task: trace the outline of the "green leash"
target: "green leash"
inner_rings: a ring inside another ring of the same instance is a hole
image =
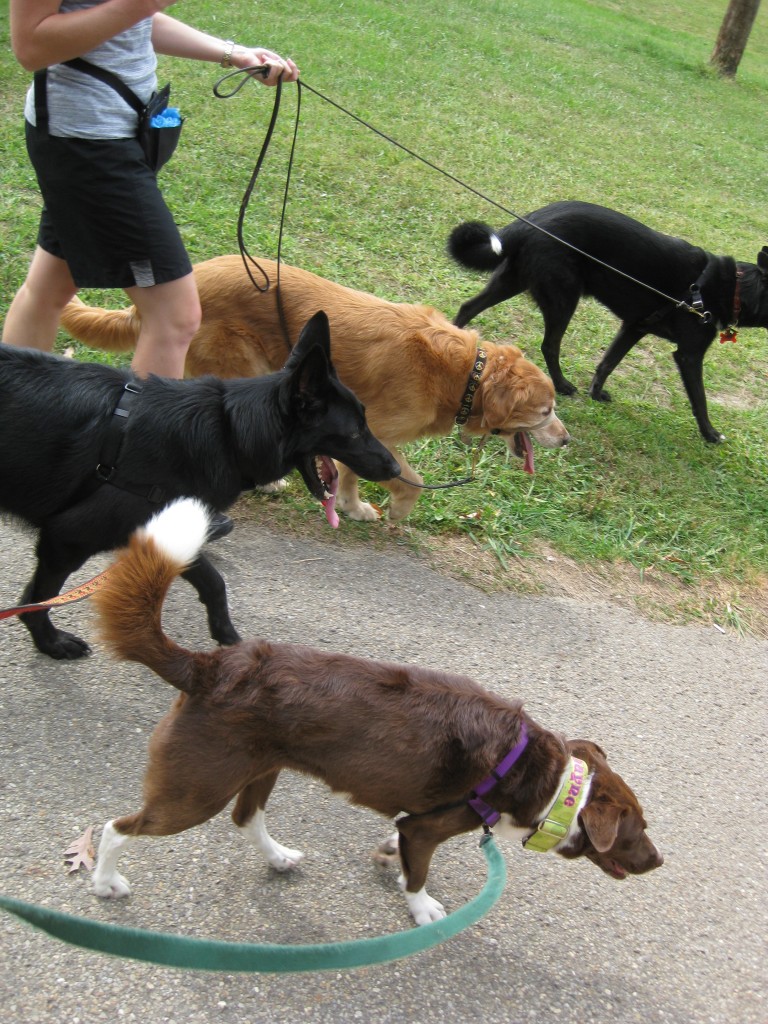
[[[0,895],[0,908],[65,942],[99,952],[165,966],[197,970],[283,973],[341,969],[364,966],[396,960],[433,947],[455,936],[486,915],[501,896],[506,880],[506,865],[491,836],[481,838],[480,845],[486,857],[488,876],[484,887],[476,897],[444,919],[404,931],[367,939],[333,943],[289,945],[238,943],[196,938],[123,927],[74,916]]]

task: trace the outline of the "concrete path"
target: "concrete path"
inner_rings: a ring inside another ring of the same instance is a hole
[[[144,1024],[338,1024],[357,1021],[380,1024],[523,1024],[630,1024],[764,1024],[768,1019],[768,858],[763,811],[766,803],[768,644],[704,629],[654,625],[607,604],[487,595],[433,573],[413,558],[347,547],[329,531],[325,542],[307,542],[244,523],[211,549],[229,584],[234,618],[243,634],[313,643],[321,647],[463,671],[504,695],[523,697],[531,714],[549,728],[597,740],[638,794],[666,864],[651,875],[616,883],[591,865],[502,846],[510,874],[503,899],[482,922],[441,947],[400,962],[341,973],[279,975],[187,973],[81,952],[0,914],[0,1011],[5,1024],[140,1022]],[[307,853],[301,868],[289,877],[272,874],[246,846],[225,815],[185,835],[137,843],[120,864],[134,886],[130,900],[105,904],[91,894],[86,873],[67,875],[61,853],[86,828],[138,807],[147,738],[172,698],[169,688],[142,668],[115,664],[99,648],[83,663],[55,663],[35,653],[18,621],[0,622],[0,771],[2,892],[87,917],[138,927],[258,943],[320,942],[369,936],[410,926],[394,872],[375,868],[368,856],[390,824],[331,795],[311,780],[285,775],[269,807],[274,837]],[[486,875],[475,835],[442,846],[433,863],[429,890],[451,910],[476,894]],[[0,606],[14,604],[32,568],[32,538],[3,522]],[[171,593],[165,628],[186,646],[208,647],[202,610],[185,583]],[[82,603],[56,613],[58,621],[93,639],[92,611]],[[98,558],[77,579],[87,579],[107,562]]]

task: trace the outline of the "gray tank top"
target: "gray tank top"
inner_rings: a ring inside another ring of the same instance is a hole
[[[54,64],[47,71],[47,96],[50,135],[94,139],[131,138],[137,133],[137,114],[110,86],[62,64]],[[88,62],[107,69],[118,76],[145,103],[156,88],[156,58],[151,42],[152,18],[147,18],[90,51],[81,55]],[[63,0],[59,11],[64,12],[97,6],[106,0]],[[24,115],[28,122],[35,125],[34,87],[27,92]]]

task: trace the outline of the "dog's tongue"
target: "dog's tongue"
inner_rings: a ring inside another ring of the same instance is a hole
[[[338,485],[338,481],[334,479],[334,484],[333,493],[330,498],[323,498],[323,507],[326,511],[326,518],[334,529],[338,529],[339,523],[339,515],[336,509],[336,489]]]
[[[328,523],[334,529],[338,528],[340,522],[335,507],[336,496],[338,488],[338,475],[335,475],[329,486],[326,482],[326,491],[329,496],[323,499],[322,503]]]
[[[527,432],[521,430],[516,433],[515,438],[516,450],[524,458],[523,470],[532,475],[534,474],[534,458],[533,447],[529,436]]]

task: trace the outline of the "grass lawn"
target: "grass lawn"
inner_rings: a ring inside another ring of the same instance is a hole
[[[650,0],[640,6],[627,0],[514,0],[431,0],[393,5],[382,0],[308,0],[300,5],[189,0],[173,13],[216,34],[270,46],[298,61],[304,82],[501,206],[522,214],[557,199],[575,198],[608,205],[716,253],[751,262],[768,239],[768,148],[764,124],[768,93],[768,14],[760,11],[736,80],[722,81],[706,65],[727,0]],[[585,394],[593,369],[616,329],[615,319],[595,303],[583,302],[563,344],[563,369],[581,391],[557,406],[574,442],[561,452],[537,450],[537,474],[530,480],[493,440],[476,457],[475,484],[423,496],[404,525],[343,523],[335,541],[407,546],[428,555],[441,570],[464,575],[482,585],[636,602],[645,613],[768,636],[768,346],[763,330],[743,331],[737,344],[713,344],[704,365],[712,421],[727,437],[714,448],[701,441],[666,341],[646,337],[610,379],[611,405],[594,404]],[[455,223],[472,217],[501,227],[511,217],[305,90],[283,242],[283,260],[393,300],[429,302],[453,316],[461,301],[478,290],[483,278],[460,270],[445,255],[445,239]],[[187,119],[182,144],[161,179],[194,260],[235,251],[238,210],[271,114],[273,92],[250,86],[225,102],[211,95],[218,68],[163,59],[160,71]],[[5,10],[0,17],[0,141],[0,316],[22,281],[34,241],[40,199],[24,152],[21,109],[28,76],[11,58]],[[244,232],[251,252],[274,258],[296,102],[296,87],[287,87],[273,144],[249,206]],[[524,296],[485,312],[474,324],[489,341],[515,340],[540,365],[541,316]],[[282,497],[248,497],[237,512],[301,532],[320,530],[320,517],[296,480]],[[415,443],[408,457],[430,483],[468,474],[473,454],[454,437]],[[92,292],[83,297],[102,305],[123,305],[120,293]],[[381,505],[382,492],[369,485],[365,496]],[[78,358],[105,358],[78,348]]]

